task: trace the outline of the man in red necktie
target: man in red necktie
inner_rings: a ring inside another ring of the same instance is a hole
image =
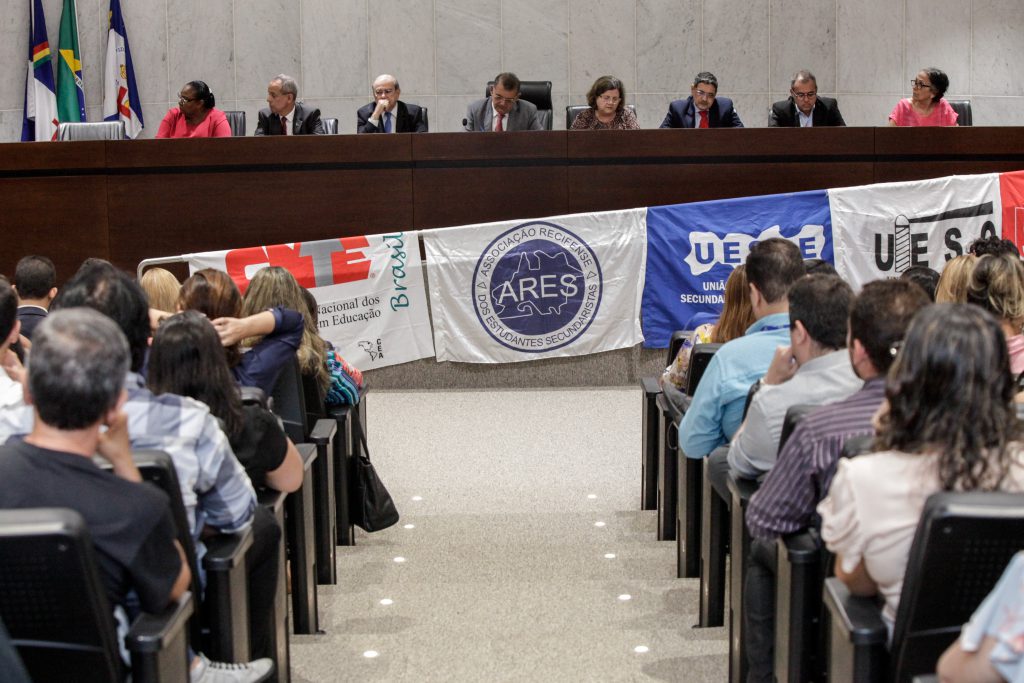
[[[515,74],[510,72],[503,72],[495,77],[487,98],[475,101],[469,105],[466,117],[463,121],[464,130],[482,132],[498,132],[542,130],[543,126],[540,119],[535,105],[519,97],[521,82]]]
[[[711,72],[701,72],[695,78],[692,84],[690,97],[685,100],[676,100],[671,103],[667,114],[660,127],[665,128],[711,128],[744,127],[730,99],[717,96],[718,80]]]

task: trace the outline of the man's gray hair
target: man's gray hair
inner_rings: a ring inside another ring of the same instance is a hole
[[[43,423],[61,430],[83,429],[97,423],[107,411],[115,406],[122,390],[129,367],[130,355],[126,337],[111,319],[90,308],[80,307],[59,310],[49,314],[34,332],[32,349],[28,362],[28,385],[33,402]]]
[[[791,80],[791,88],[794,87],[796,82],[801,81],[809,81],[814,83],[816,88],[817,87],[815,75],[808,70],[798,70],[793,76]]]
[[[294,78],[284,74],[279,74],[272,79],[272,82],[281,82],[281,90],[282,94],[290,94],[297,98],[298,88],[297,83]]]

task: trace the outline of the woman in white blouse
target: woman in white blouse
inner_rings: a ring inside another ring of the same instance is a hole
[[[998,320],[981,308],[966,304],[937,304],[921,310],[913,320],[887,378],[886,398],[874,420],[877,433],[874,453],[840,461],[828,495],[817,508],[822,518],[822,537],[836,557],[836,574],[856,596],[881,594],[885,599],[884,617],[892,630],[909,552],[924,503],[931,494],[941,491],[999,490],[1024,491],[1024,453],[1013,403],[1015,388],[1010,370],[1006,342]]]

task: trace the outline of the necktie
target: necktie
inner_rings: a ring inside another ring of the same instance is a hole
[[[391,118],[391,112],[386,112],[384,116],[384,122],[383,129],[385,133],[391,133],[392,129]]]
[[[699,124],[699,128],[706,129],[709,127],[708,120],[708,111],[699,111],[700,119]]]
[[[495,132],[504,132],[503,123],[503,119],[505,114],[499,112],[497,122],[495,126]]]
[[[287,117],[281,116],[281,135],[288,135],[288,126]]]

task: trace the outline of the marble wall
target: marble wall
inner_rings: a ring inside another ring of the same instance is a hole
[[[251,134],[270,77],[282,71],[297,77],[303,98],[320,107],[325,117],[339,117],[342,133],[355,132],[355,110],[368,101],[371,78],[385,70],[399,76],[404,99],[428,107],[432,131],[459,130],[468,102],[482,95],[485,82],[500,70],[512,70],[524,79],[552,80],[556,113],[571,103],[581,103],[593,79],[610,72],[624,79],[643,127],[657,127],[670,101],[687,92],[689,80],[699,70],[712,70],[720,80],[720,93],[734,98],[747,126],[764,126],[769,103],[785,96],[791,71],[801,67],[816,72],[820,91],[837,97],[849,125],[883,125],[897,98],[909,95],[909,82],[921,66],[936,64],[951,76],[950,96],[972,98],[976,125],[1024,125],[1024,13],[1016,0],[541,0],[122,0],[147,126],[143,136],[152,136],[182,84],[197,77],[210,83],[221,108],[246,110]],[[29,0],[4,0],[0,32],[0,141],[19,140],[24,90]],[[108,0],[77,0],[89,119],[100,118]],[[62,0],[43,0],[52,47],[56,44]],[[560,113],[554,117],[556,129],[565,125]]]

